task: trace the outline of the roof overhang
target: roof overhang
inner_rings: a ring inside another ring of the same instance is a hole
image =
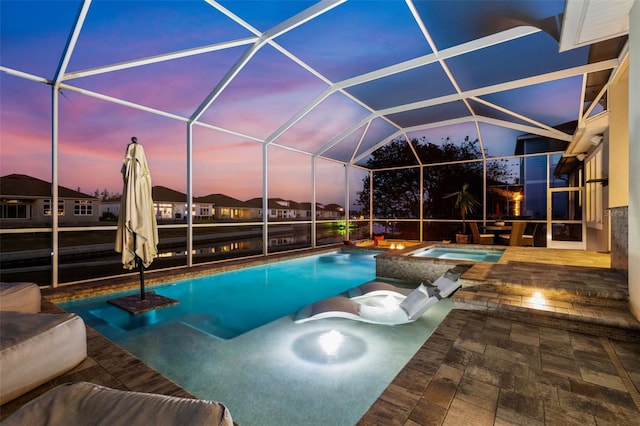
[[[560,52],[561,52],[626,35],[629,31],[629,13],[635,0],[613,0],[609,1],[593,0],[567,0],[560,39]]]

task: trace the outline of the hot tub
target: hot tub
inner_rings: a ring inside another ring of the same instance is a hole
[[[444,246],[433,246],[421,249],[412,253],[410,256],[442,259],[461,260],[484,262],[497,262],[502,256],[505,249],[468,248],[466,247]]]
[[[376,256],[376,276],[381,277],[417,282],[427,281],[432,282],[450,269],[455,268],[464,271],[476,264],[498,262],[505,250],[483,246],[444,244],[427,243],[417,248],[408,249],[401,252],[387,252]]]

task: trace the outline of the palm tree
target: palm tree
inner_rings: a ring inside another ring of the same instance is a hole
[[[444,198],[456,197],[455,204],[455,208],[460,210],[463,226],[463,234],[466,234],[466,215],[475,211],[475,207],[481,204],[475,199],[475,197],[468,191],[469,183],[464,183],[461,190],[453,193],[447,194]]]

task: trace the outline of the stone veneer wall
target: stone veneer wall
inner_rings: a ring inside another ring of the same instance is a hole
[[[434,281],[450,269],[458,265],[471,265],[474,263],[458,260],[432,259],[424,257],[414,257],[391,253],[386,253],[376,256],[376,276],[416,282]]]
[[[628,206],[610,208],[608,211],[611,217],[611,268],[624,273],[628,275]]]

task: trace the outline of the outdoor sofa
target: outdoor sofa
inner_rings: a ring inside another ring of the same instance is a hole
[[[229,410],[222,404],[210,401],[147,393],[118,390],[87,382],[79,382],[58,386],[23,406],[4,421],[1,426],[42,425],[46,424],[72,426],[103,425],[115,426],[144,425],[200,425],[233,426],[233,422]]]
[[[70,370],[82,362],[87,357],[86,332],[84,321],[76,314],[52,314],[40,313],[41,299],[39,287],[32,283],[0,283],[0,404],[6,403]]]

